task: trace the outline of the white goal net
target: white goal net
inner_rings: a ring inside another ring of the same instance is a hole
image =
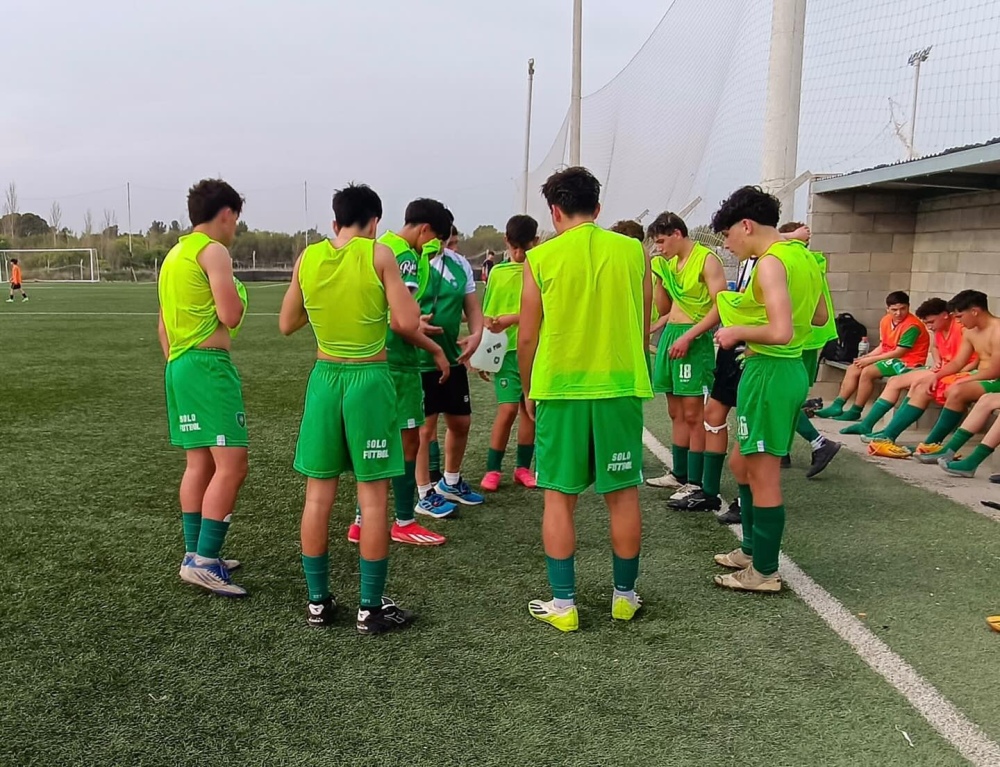
[[[25,282],[98,282],[100,277],[97,253],[95,249],[83,248],[79,249],[10,249],[0,250],[0,268],[2,272],[3,281],[9,282],[12,269],[11,261],[16,259],[21,268],[22,278]]]

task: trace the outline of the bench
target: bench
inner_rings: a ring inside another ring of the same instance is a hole
[[[822,359],[816,385],[809,395],[823,398],[827,402],[831,401],[836,397],[847,370],[851,364],[842,362]],[[930,429],[936,422],[942,407],[933,401],[916,425],[916,429],[925,431]],[[871,400],[866,406],[866,411],[885,386],[885,379],[875,380],[875,394]],[[880,426],[888,425],[894,410],[881,421]]]

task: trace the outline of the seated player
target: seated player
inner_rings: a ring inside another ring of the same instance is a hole
[[[889,294],[886,299],[887,313],[880,323],[880,344],[868,354],[855,360],[847,370],[837,398],[828,407],[816,412],[817,417],[845,421],[860,421],[864,407],[873,393],[875,380],[897,376],[925,365],[930,343],[929,334],[921,321],[910,312],[909,297],[904,291],[896,291]],[[854,405],[846,412],[843,407],[853,395],[855,399]]]
[[[494,422],[487,458],[487,471],[481,482],[482,489],[490,493],[498,490],[502,479],[502,463],[514,421],[518,420],[517,461],[513,477],[514,483],[532,489],[536,487],[536,479],[530,468],[534,454],[535,426],[526,409],[517,358],[518,329],[524,265],[527,251],[538,244],[538,223],[529,215],[515,215],[506,224],[505,239],[510,260],[493,267],[489,274],[483,305],[485,326],[495,333],[507,332],[508,346],[500,370],[493,376],[498,409]],[[479,373],[485,380],[489,380],[489,374]]]
[[[293,467],[307,478],[301,529],[302,564],[308,592],[307,621],[312,626],[331,626],[337,605],[329,588],[328,520],[336,498],[340,476],[347,471],[354,473],[362,519],[359,547],[360,599],[356,628],[361,635],[373,635],[407,628],[415,618],[384,595],[388,566],[389,535],[387,516],[389,480],[404,474],[404,455],[396,407],[397,393],[386,357],[387,326],[402,336],[416,332],[421,320],[418,304],[402,280],[395,255],[389,247],[374,240],[383,209],[379,196],[366,185],[351,185],[333,194],[334,238],[308,246],[297,260],[279,315],[279,329],[286,336],[310,325],[317,342],[316,360],[308,383]]]
[[[951,300],[952,309],[964,328],[962,344],[953,360],[933,373],[933,380],[919,389],[911,389],[909,401],[899,409],[886,429],[872,437],[869,453],[884,457],[905,458],[913,454],[909,449],[895,444],[900,435],[918,420],[930,404],[941,381],[961,371],[968,365],[974,353],[979,359],[978,371],[950,385],[945,396],[944,408],[928,437],[917,448],[917,459],[924,463],[935,463],[944,451],[943,442],[959,424],[966,409],[985,394],[1000,393],[1000,319],[989,312],[987,296],[980,291],[964,290]]]
[[[841,430],[840,434],[871,435],[879,421],[893,408],[904,393],[908,396],[911,389],[920,390],[934,381],[934,374],[953,360],[960,350],[963,338],[963,326],[951,312],[951,306],[941,298],[932,298],[922,303],[916,313],[931,333],[933,341],[930,352],[934,363],[928,368],[917,369],[889,379],[882,394],[862,421],[850,425]],[[934,390],[935,400],[943,406],[948,388],[969,374],[977,366],[978,358],[974,353],[969,362],[961,372],[948,376],[937,383]]]
[[[978,400],[969,414],[946,445],[938,460],[939,465],[950,475],[969,478],[974,477],[978,467],[992,455],[1000,443],[1000,419],[996,420],[981,442],[970,455],[960,460],[956,460],[957,453],[973,436],[985,427],[992,413],[1000,408],[1000,394],[987,394]]]

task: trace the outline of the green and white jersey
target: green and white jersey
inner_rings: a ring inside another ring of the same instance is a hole
[[[426,288],[419,300],[421,314],[432,314],[431,324],[441,328],[444,332],[431,338],[441,346],[450,364],[456,365],[461,352],[457,343],[460,333],[465,297],[476,292],[475,278],[470,264],[463,256],[447,249],[430,261],[430,274]],[[432,356],[423,350],[418,350],[419,363],[421,371],[436,370]]]
[[[405,239],[392,232],[387,232],[378,238],[378,242],[390,248],[394,254],[403,281],[413,296],[417,299],[426,283],[428,274],[427,259],[418,255]],[[389,329],[386,338],[386,349],[388,362],[391,368],[398,370],[407,370],[416,371],[418,367],[418,349]]]

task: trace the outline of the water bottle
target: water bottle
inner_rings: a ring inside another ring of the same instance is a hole
[[[862,357],[868,354],[870,350],[870,346],[869,341],[867,336],[864,336],[858,346],[858,357]]]

